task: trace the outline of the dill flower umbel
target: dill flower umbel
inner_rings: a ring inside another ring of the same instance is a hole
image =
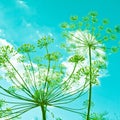
[[[79,54],[85,56],[85,58],[88,58],[88,54],[87,54],[89,50],[89,48],[91,49],[92,59],[95,60],[99,60],[104,61],[106,55],[105,54],[104,45],[100,43],[102,42],[97,41],[95,36],[90,33],[91,32],[84,30],[86,31],[76,30],[78,31],[69,32],[68,35],[67,41],[66,41],[69,46],[72,52],[73,50],[75,54]]]
[[[67,45],[66,43],[66,49],[69,49],[70,52],[76,55],[78,55],[83,56],[85,60],[84,59],[84,63],[83,61],[81,65],[81,63],[77,65],[77,69],[76,73],[77,73],[81,74],[82,78],[82,80],[83,84],[86,80],[89,82],[89,56],[90,58],[89,53],[89,49],[91,53],[92,73],[93,79],[92,77],[93,84],[99,84],[98,76],[99,77],[103,75],[101,74],[104,68],[106,68],[106,56],[105,51],[104,47],[105,48],[103,44],[100,43],[102,42],[97,41],[95,36],[91,34],[90,33],[89,31],[85,31],[77,30],[78,31],[73,31],[67,32],[69,33],[65,36],[67,37],[66,41]],[[71,67],[71,68],[73,67],[73,63]],[[67,68],[70,69],[70,67]]]

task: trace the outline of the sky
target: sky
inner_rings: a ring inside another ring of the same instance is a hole
[[[46,35],[53,35],[56,43],[63,41],[63,39],[61,36],[61,32],[60,25],[62,22],[69,21],[69,17],[73,15],[78,15],[80,19],[81,18],[86,15],[89,14],[87,13],[94,10],[97,11],[99,15],[99,19],[106,18],[110,19],[110,25],[113,26],[120,24],[120,1],[118,0],[8,0],[0,0],[0,39],[4,39],[8,42],[12,44],[13,46],[17,47],[24,43],[35,43],[41,36]],[[94,110],[98,112],[102,112],[107,111],[109,116],[112,120],[118,120],[114,117],[117,116],[115,115],[120,116],[119,111],[120,113],[120,74],[119,76],[120,70],[120,52],[117,53],[112,55],[108,55],[108,75],[100,79],[100,86],[97,86],[93,88],[93,100],[95,104]],[[62,117],[63,119],[64,120],[80,120],[79,116],[75,114],[59,110],[57,110],[58,112],[57,113],[58,117]],[[31,120],[35,120],[33,119],[36,115],[36,113],[40,114],[37,108],[37,110],[30,112],[29,112],[24,115],[23,116],[22,120],[28,119]],[[120,39],[118,36],[118,40]]]

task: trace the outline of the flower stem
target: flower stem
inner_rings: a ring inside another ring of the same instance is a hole
[[[88,99],[88,103],[87,116],[86,120],[90,120],[90,116],[91,106],[92,92],[92,65],[91,52],[91,47],[89,45],[89,68],[90,72],[89,76],[90,80],[89,87]]]
[[[42,120],[46,120],[46,105],[41,105],[42,116]]]

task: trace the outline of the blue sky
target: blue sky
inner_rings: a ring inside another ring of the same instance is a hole
[[[79,17],[80,18],[88,14],[88,12],[94,10],[98,12],[100,21],[103,18],[108,18],[110,21],[110,25],[113,26],[120,24],[120,1],[118,0],[8,0],[0,0],[0,38],[3,38],[15,46],[19,46],[23,43],[28,42],[35,43],[37,39],[44,35],[52,33],[55,39],[56,43],[63,41],[61,34],[60,23],[64,22],[65,21],[69,21],[69,17],[72,15],[78,15]],[[101,85],[93,88],[93,100],[95,104],[95,106],[94,110],[100,112],[108,111],[110,118],[114,119],[115,115],[114,114],[120,115],[119,113],[120,109],[120,59],[120,54],[119,52],[117,53],[109,56],[108,61],[108,73],[109,75],[103,78],[101,78]],[[62,116],[63,120],[68,120],[66,119],[73,120],[78,120],[80,119],[78,115],[62,111],[58,111],[58,117]],[[22,120],[25,120],[26,116],[30,119],[34,117],[35,113],[31,115],[32,112],[30,112],[25,114]],[[120,37],[118,37],[119,41]],[[39,111],[38,114],[40,114]]]

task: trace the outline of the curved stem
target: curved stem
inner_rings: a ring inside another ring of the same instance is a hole
[[[20,78],[24,84],[24,85],[21,86],[25,89],[23,89],[26,94],[31,97],[33,97],[32,93],[30,92],[29,87],[19,72],[11,62],[10,60],[6,58],[7,61],[16,73]],[[18,80],[17,81],[20,85],[20,81]]]
[[[92,92],[92,65],[91,52],[91,47],[89,45],[89,69],[90,71],[89,76],[90,80],[89,87],[88,99],[88,103],[87,116],[86,120],[90,120],[90,116],[91,106]]]
[[[58,92],[60,88],[59,84],[58,86],[57,86],[49,92],[50,97],[52,93],[53,95],[55,92],[55,96],[53,97],[56,97],[56,95],[58,99],[58,95],[61,95],[61,90],[60,92]],[[77,63],[75,63],[75,64],[72,71],[68,77],[62,84],[63,86],[67,81],[69,84],[70,79],[74,73],[75,69],[76,69]],[[63,90],[62,91],[63,91],[67,88],[65,87],[61,89]],[[57,93],[59,94],[56,94]]]

